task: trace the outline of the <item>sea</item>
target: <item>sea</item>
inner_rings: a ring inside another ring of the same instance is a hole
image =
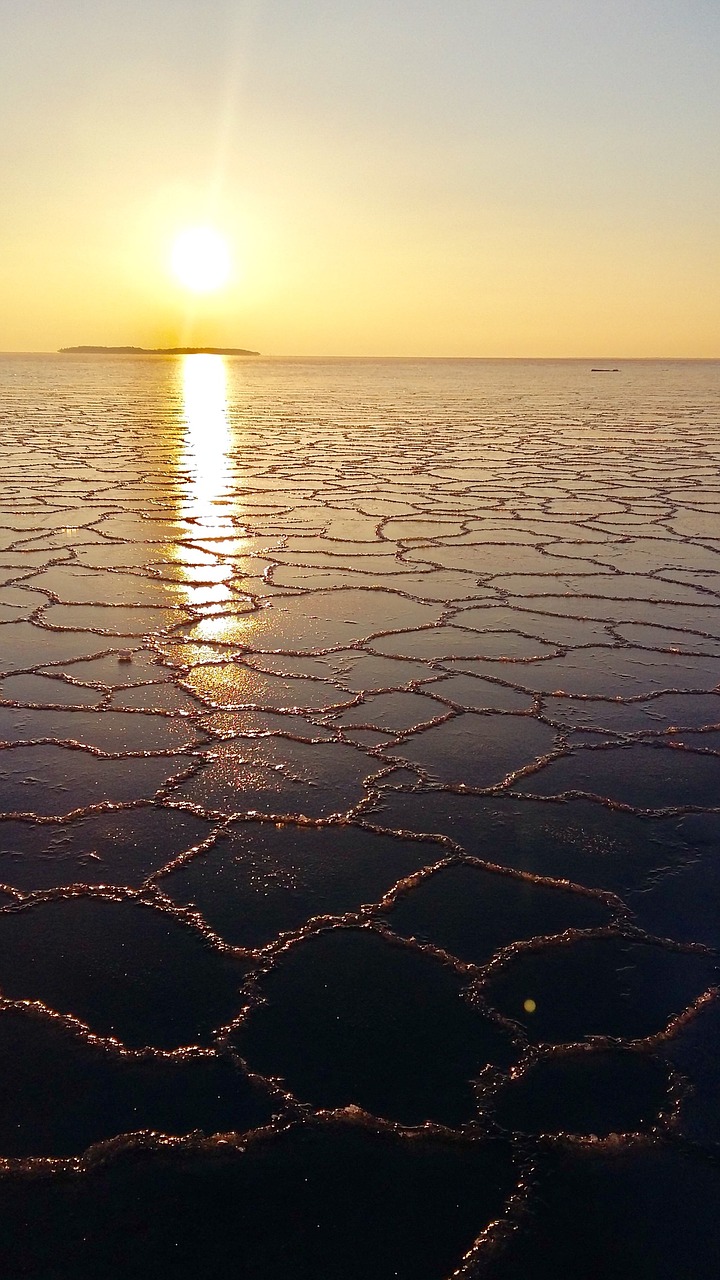
[[[720,361],[311,359],[17,354],[0,357],[0,1276],[41,1280],[231,1276],[239,1280],[717,1280],[720,1256]]]

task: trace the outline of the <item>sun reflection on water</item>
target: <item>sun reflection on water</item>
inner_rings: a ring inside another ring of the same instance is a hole
[[[227,499],[230,486],[229,456],[231,445],[231,435],[227,413],[227,381],[225,363],[222,356],[199,354],[184,357],[182,368],[183,414],[186,430],[182,462],[190,477],[183,515],[198,524],[203,535],[214,536],[227,530],[230,524],[229,514],[223,508],[223,499]]]
[[[236,504],[231,465],[232,436],[227,413],[227,372],[223,356],[208,354],[184,356],[181,367],[183,419],[185,430],[179,467],[183,476],[180,517],[189,523],[188,539],[203,543],[203,549],[195,552],[185,545],[177,546],[184,580],[182,584],[187,602],[206,613],[236,598],[229,585],[233,572],[233,565],[212,547],[213,541],[226,537],[234,528],[231,509]]]

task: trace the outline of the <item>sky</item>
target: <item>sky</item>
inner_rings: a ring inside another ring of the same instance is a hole
[[[720,357],[720,4],[715,0],[363,0],[29,0],[0,0],[0,350],[50,350],[73,343],[246,346],[272,355]],[[193,295],[172,277],[168,264],[175,235],[197,224],[216,227],[228,240],[233,263],[231,281],[213,294]]]

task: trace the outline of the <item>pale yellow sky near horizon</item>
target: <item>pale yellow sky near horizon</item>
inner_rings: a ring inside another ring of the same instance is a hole
[[[94,0],[27,0],[23,6],[0,0],[5,37],[0,55],[0,164],[3,177],[0,207],[0,350],[47,350],[79,343],[244,346],[277,355],[635,356],[720,357],[717,131],[720,101],[720,6],[701,0],[639,0],[631,12],[615,0],[510,0],[470,5],[463,0],[370,0],[361,11],[344,0],[294,4],[289,0]],[[215,294],[191,295],[169,273],[175,234],[196,224],[212,224],[227,237],[234,262],[233,278]]]

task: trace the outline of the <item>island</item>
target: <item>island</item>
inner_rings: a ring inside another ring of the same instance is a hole
[[[207,354],[226,356],[259,356],[260,352],[240,348],[200,347],[147,348],[132,346],[109,346],[79,345],[59,349],[59,353],[79,354],[122,355],[184,355]]]

